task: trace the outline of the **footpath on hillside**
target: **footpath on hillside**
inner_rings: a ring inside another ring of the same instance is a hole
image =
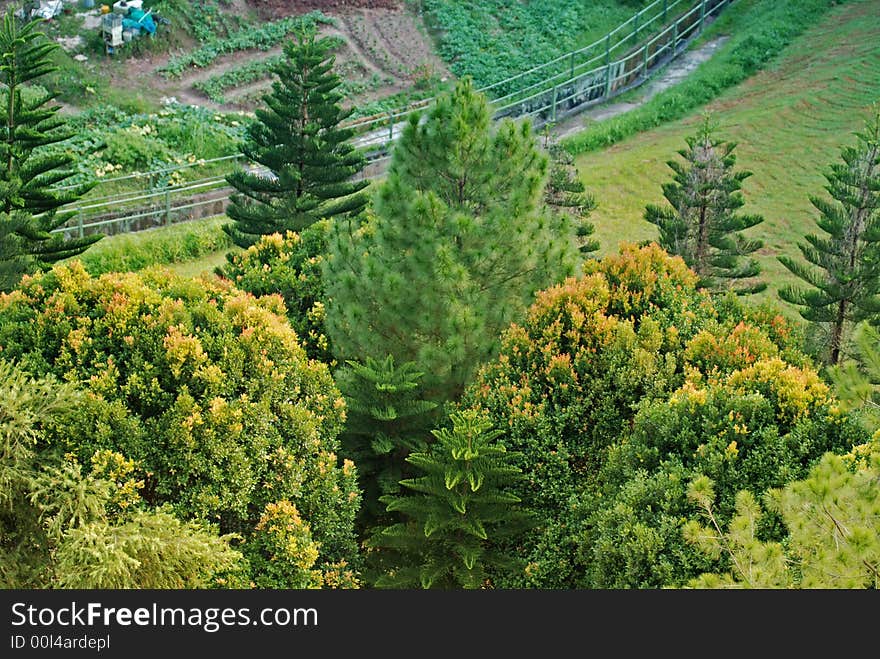
[[[590,123],[602,121],[624,114],[643,105],[663,91],[681,82],[701,64],[710,59],[721,46],[729,40],[727,35],[718,37],[683,53],[663,68],[657,78],[640,87],[638,96],[634,100],[611,103],[604,103],[577,113],[557,123],[551,128],[551,132],[559,139],[567,138],[587,128]]]

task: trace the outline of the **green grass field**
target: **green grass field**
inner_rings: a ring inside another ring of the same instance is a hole
[[[237,247],[232,246],[230,248],[207,254],[197,259],[189,261],[169,264],[167,267],[174,272],[185,277],[198,277],[205,274],[209,275],[214,273],[215,268],[227,263],[226,254],[231,251],[238,251]]]
[[[655,238],[655,228],[641,218],[646,203],[663,203],[661,185],[672,177],[666,161],[680,157],[675,152],[685,146],[684,138],[693,132],[707,109],[719,126],[719,137],[737,142],[738,167],[754,172],[743,186],[747,204],[743,210],[763,214],[765,221],[750,231],[765,242],[759,256],[769,288],[763,295],[778,300],[775,290],[793,279],[775,257],[781,254],[799,254],[796,244],[804,233],[816,231],[813,208],[808,199],[811,194],[824,194],[824,170],[839,158],[840,147],[856,142],[852,132],[861,128],[873,102],[880,101],[880,1],[862,0],[839,6],[827,14],[825,20],[792,43],[774,64],[687,118],[630,138],[606,150],[584,154],[576,159],[583,180],[600,203],[592,218],[604,253],[613,252],[621,240],[635,241]]]
[[[199,264],[204,262],[204,268],[211,269],[210,265],[233,247],[232,242],[222,230],[222,225],[229,221],[224,215],[162,227],[105,237],[76,258],[80,260],[93,276],[109,272],[137,271],[153,265],[177,265],[183,274],[200,274]]]

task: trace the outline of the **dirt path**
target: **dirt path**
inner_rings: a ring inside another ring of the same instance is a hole
[[[229,89],[225,94],[226,103],[223,107],[230,106],[236,106],[246,104],[254,99],[270,90],[273,82],[271,78],[267,78],[233,88]]]
[[[380,66],[378,62],[364,51],[359,43],[348,30],[343,17],[338,19],[341,28],[331,27],[327,27],[321,31],[328,36],[335,36],[343,40],[350,51],[357,59],[360,65],[371,74],[376,74],[383,78],[391,78],[398,83],[403,82],[394,72]]]
[[[553,129],[554,134],[560,139],[570,136],[582,130],[590,123],[602,121],[621,115],[643,105],[659,93],[683,81],[701,64],[710,59],[721,46],[728,41],[729,36],[720,36],[694,49],[684,52],[664,68],[657,77],[641,87],[639,97],[632,101],[602,104],[574,115],[558,123]]]

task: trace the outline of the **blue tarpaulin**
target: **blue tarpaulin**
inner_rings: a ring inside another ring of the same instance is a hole
[[[127,17],[123,19],[123,28],[128,28],[132,29],[137,28],[141,29],[150,34],[156,33],[156,25],[151,15],[141,9],[131,8],[128,12]]]

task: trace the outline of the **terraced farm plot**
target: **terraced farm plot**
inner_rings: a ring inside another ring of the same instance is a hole
[[[719,136],[739,142],[737,166],[754,172],[744,183],[745,211],[763,214],[765,221],[749,233],[765,241],[759,257],[769,289],[763,295],[778,301],[777,288],[793,279],[776,258],[779,254],[799,255],[796,244],[804,233],[817,231],[809,195],[823,194],[825,168],[838,159],[841,146],[854,143],[853,131],[860,129],[872,103],[880,100],[880,3],[876,0],[855,1],[832,10],[822,24],[813,28],[786,49],[775,65],[725,94],[708,106],[719,126]],[[579,156],[576,161],[583,179],[600,203],[593,216],[604,253],[615,251],[619,240],[642,240],[655,238],[655,227],[642,219],[645,204],[664,202],[660,185],[672,177],[666,161],[677,158],[676,152],[701,120],[701,113],[637,136],[608,149]]]
[[[332,17],[334,23],[319,22],[319,34],[337,39],[339,44],[336,54],[336,70],[344,78],[346,103],[355,106],[364,106],[380,98],[403,94],[412,88],[448,77],[449,73],[443,63],[433,52],[433,46],[418,17],[404,6],[374,7],[325,7]],[[251,110],[257,105],[262,95],[270,89],[272,79],[271,68],[281,55],[284,37],[272,46],[263,43],[260,48],[251,48],[222,54],[201,66],[190,66],[180,72],[179,78],[160,81],[164,96],[174,96],[182,102],[203,105],[222,110]],[[156,67],[160,72],[169,69],[169,62],[157,62]],[[289,20],[288,14],[274,20],[275,24]],[[297,7],[287,7],[286,12],[294,12]]]

